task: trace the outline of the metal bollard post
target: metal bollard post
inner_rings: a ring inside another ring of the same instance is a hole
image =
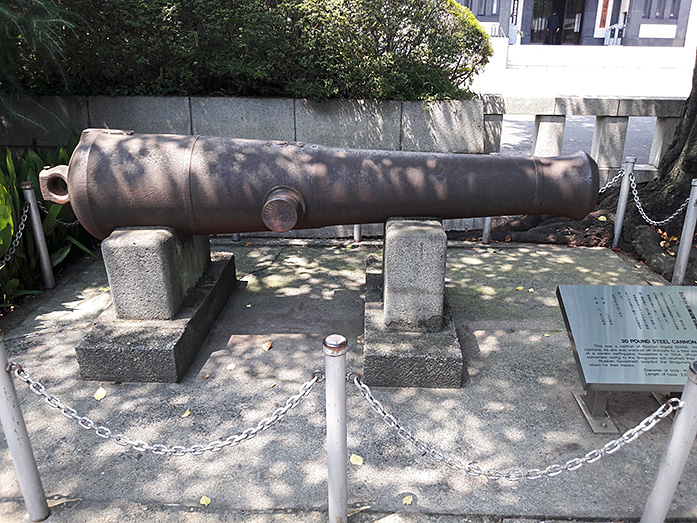
[[[8,362],[5,350],[2,332],[0,330],[0,424],[7,440],[7,445],[14,465],[25,504],[31,521],[44,521],[50,513],[24,420],[16,393],[12,377],[7,370]]]
[[[55,280],[43,230],[37,202],[34,190],[33,182],[29,181],[20,183],[25,199],[29,204],[30,208],[30,216],[35,244],[39,254],[39,258],[44,284],[47,289],[53,289],[55,286]]]
[[[484,217],[484,225],[482,235],[482,244],[489,244],[490,242],[491,231],[492,223],[492,217]]]
[[[630,177],[632,174],[636,161],[636,157],[629,156],[625,158],[624,173],[622,179],[619,197],[616,211],[615,220],[614,233],[612,247],[614,250],[618,247],[621,235],[628,199],[630,188]]]
[[[347,523],[347,441],[346,418],[346,363],[347,341],[344,336],[335,334],[325,337],[323,344],[325,358],[326,398],[327,453],[328,457],[328,492],[329,522],[334,523]]]
[[[353,241],[358,244],[361,240],[362,232],[362,226],[359,224],[357,224],[353,226]]]
[[[697,433],[697,362],[693,362],[688,371],[688,378],[682,394],[683,408],[676,414],[663,455],[660,462],[653,488],[647,500],[640,523],[663,523],[666,517],[687,459]]]
[[[697,221],[697,179],[693,179],[691,185],[691,190],[685,218],[681,235],[672,281],[672,285],[682,285],[684,280],[695,230],[695,226]]]

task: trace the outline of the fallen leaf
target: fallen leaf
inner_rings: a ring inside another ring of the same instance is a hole
[[[106,286],[108,287],[102,287],[98,288],[98,291],[102,292],[106,292],[110,290],[110,287]]]
[[[204,495],[203,495],[200,500],[199,503],[202,505],[207,506],[211,503],[211,499]]]
[[[364,461],[362,457],[358,455],[352,453],[349,460],[351,464],[359,466],[363,464]]]
[[[271,385],[271,388],[277,387],[275,386],[278,384],[274,383]]]
[[[411,505],[413,502],[413,497],[412,495],[408,495],[404,497],[402,501],[403,505]]]
[[[191,414],[190,408],[189,410],[187,407],[186,411],[180,416],[183,418],[189,417]]]
[[[246,245],[248,247],[252,246],[252,243],[251,242],[247,242]]]
[[[236,368],[236,364],[235,363],[231,363],[226,366],[226,370],[234,370]]]
[[[512,241],[512,237],[510,235],[505,237],[504,242],[506,242],[507,243]]]
[[[534,289],[535,288],[529,288],[528,291],[529,293],[533,293],[535,292]]]
[[[210,376],[210,374],[206,374],[204,377],[204,379],[208,379]]]
[[[603,215],[602,215],[598,217],[598,221],[607,221],[607,217]]]
[[[266,341],[262,346],[263,349],[268,352],[272,347],[273,343],[270,339],[269,341]]]
[[[661,241],[659,245],[662,247],[665,247],[668,242],[667,243],[664,239],[663,241]]]
[[[247,304],[246,306],[247,308],[251,308],[253,306],[251,304]]]
[[[107,392],[104,388],[100,386],[94,394],[94,396],[93,396],[95,400],[100,401],[105,397],[107,396]]]
[[[520,286],[516,287],[517,292],[518,291],[521,291],[525,289],[525,287],[523,286]]]
[[[551,335],[547,333],[543,334],[544,337],[550,337]]]

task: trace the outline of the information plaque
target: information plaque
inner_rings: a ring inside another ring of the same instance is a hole
[[[687,370],[692,362],[697,361],[697,287],[563,285],[557,288],[557,295],[584,385],[584,389],[609,391],[616,390],[641,390],[661,392],[680,391],[685,384]]]

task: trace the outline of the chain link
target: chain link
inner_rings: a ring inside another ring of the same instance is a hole
[[[112,440],[117,444],[124,447],[130,447],[139,452],[149,451],[157,455],[164,455],[183,456],[188,454],[199,455],[208,452],[217,452],[228,446],[233,447],[256,436],[260,432],[266,430],[282,419],[288,411],[297,406],[301,400],[309,394],[315,384],[324,380],[324,373],[318,371],[313,374],[311,380],[303,384],[298,393],[287,400],[284,405],[275,410],[270,416],[259,421],[256,426],[249,428],[238,434],[231,435],[222,440],[217,440],[205,445],[193,445],[189,447],[178,445],[172,447],[162,444],[153,444],[140,440],[133,440],[122,434],[113,434],[112,430],[107,427],[99,425],[89,418],[79,415],[76,410],[63,404],[61,400],[48,392],[43,384],[33,379],[29,373],[16,363],[9,363],[5,370],[27,384],[32,392],[43,397],[50,406],[60,410],[61,414],[67,418],[76,421],[84,430],[93,430],[98,437]]]
[[[10,247],[7,253],[0,262],[0,269],[4,268],[4,267],[12,258],[15,252],[19,245],[20,240],[23,234],[28,216],[29,210],[29,203],[25,202],[19,224],[16,231],[15,237],[11,243]]]
[[[622,178],[626,172],[622,169],[618,170],[618,174],[609,181],[603,187],[599,189],[599,194],[603,193],[613,186],[615,182]]]
[[[644,210],[639,197],[636,183],[636,179],[633,174],[629,174],[629,178],[634,201],[636,207],[639,213],[646,222],[653,226],[659,227],[670,222],[683,212],[689,203],[689,197],[687,197],[677,210],[668,217],[663,220],[657,221],[650,218],[648,216]],[[616,181],[617,181],[625,175],[625,169],[620,169],[616,175],[599,190],[599,194],[603,193],[614,185]]]
[[[687,206],[689,202],[689,196],[685,200],[675,212],[663,220],[659,221],[653,220],[647,216],[640,201],[637,189],[635,177],[630,174],[630,183],[634,201],[638,211],[644,220],[651,225],[658,227],[667,224],[677,217]]]
[[[69,228],[74,227],[80,225],[80,221],[76,220],[72,222],[68,222],[55,218],[55,221],[59,224],[65,227]],[[42,203],[42,202],[37,199],[37,203],[42,212],[43,212],[48,215],[49,211],[48,210]]]
[[[362,382],[360,376],[356,373],[348,373],[347,379],[353,382],[374,411],[382,418],[385,423],[396,431],[398,436],[411,443],[420,451],[435,461],[443,463],[453,469],[462,470],[470,476],[482,476],[491,480],[500,480],[519,481],[523,479],[538,479],[544,477],[553,477],[567,471],[575,471],[585,464],[593,463],[604,456],[615,452],[655,426],[658,422],[677,410],[683,407],[683,402],[677,398],[671,398],[654,412],[635,427],[627,431],[619,438],[606,443],[602,448],[593,450],[580,457],[568,460],[563,464],[552,464],[543,469],[526,469],[516,468],[505,471],[493,469],[484,469],[473,463],[464,464],[456,458],[446,456],[443,452],[419,439],[401,425],[391,414],[387,413],[382,405],[373,395],[369,387]]]

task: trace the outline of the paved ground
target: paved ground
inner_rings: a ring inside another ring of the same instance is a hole
[[[110,301],[102,263],[85,261],[60,279],[60,285],[2,323],[10,359],[19,362],[65,402],[96,421],[131,437],[170,445],[206,443],[250,427],[284,403],[322,364],[321,341],[326,334],[340,332],[350,339],[349,368],[360,371],[365,256],[380,252],[380,243],[309,244],[252,240],[252,246],[217,243],[215,251],[231,250],[236,254],[240,283],[185,379],[178,385],[81,382],[73,348]],[[417,436],[464,460],[492,469],[539,468],[583,455],[611,438],[591,433],[571,394],[582,389],[554,292],[557,284],[666,284],[643,267],[626,262],[610,250],[503,244],[489,248],[460,242],[448,248],[447,290],[467,364],[466,385],[460,389],[375,389],[376,397]],[[279,424],[240,447],[196,457],[163,457],[124,449],[76,426],[18,383],[20,396],[55,522],[178,521],[325,521],[326,477],[324,446],[324,388],[321,384]],[[524,522],[550,520],[630,521],[640,517],[670,425],[665,422],[612,456],[558,477],[518,483],[473,478],[435,464],[397,437],[349,386],[348,451],[364,458],[363,466],[349,466],[349,500],[353,522]],[[21,521],[24,509],[4,440],[0,441],[0,522]],[[615,393],[607,409],[623,432],[657,408],[647,393]],[[697,519],[697,455],[693,453],[669,516],[680,521]],[[100,384],[108,394],[100,403],[92,397]],[[198,503],[204,494],[212,500],[207,508]],[[261,347],[268,339],[274,343],[268,352]],[[414,497],[411,506],[402,504],[406,496]]]

